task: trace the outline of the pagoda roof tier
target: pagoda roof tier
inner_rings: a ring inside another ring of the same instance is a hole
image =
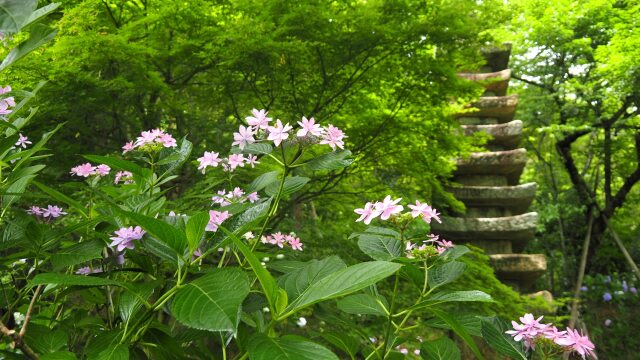
[[[471,186],[449,187],[446,189],[453,194],[455,198],[461,201],[468,207],[500,207],[509,209],[513,215],[525,213],[535,197],[536,189],[536,183],[528,183],[514,186]]]

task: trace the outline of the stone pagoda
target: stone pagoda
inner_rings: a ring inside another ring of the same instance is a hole
[[[512,46],[508,45],[503,47],[488,49],[484,54],[488,64],[477,73],[459,73],[460,77],[476,82],[484,86],[485,91],[481,98],[471,106],[477,110],[456,115],[466,135],[481,131],[491,135],[486,152],[471,153],[471,157],[457,160],[457,170],[454,175],[454,182],[460,185],[448,189],[455,197],[466,205],[466,213],[457,217],[442,217],[442,224],[432,223],[433,230],[447,239],[458,243],[467,242],[483,248],[490,257],[498,278],[522,292],[530,292],[534,281],[546,271],[546,260],[543,254],[524,254],[527,243],[534,238],[538,214],[528,210],[535,196],[536,183],[519,184],[519,179],[527,160],[526,150],[520,147],[523,123],[519,120],[514,120],[518,99],[518,95],[506,95],[511,74],[508,63]]]

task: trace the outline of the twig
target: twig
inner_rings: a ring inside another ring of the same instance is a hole
[[[39,356],[25,343],[22,340],[17,334],[16,336],[15,330],[8,329],[2,321],[0,321],[0,333],[12,339],[14,343],[11,345],[15,348],[18,348],[29,358],[33,360],[38,360]]]
[[[607,217],[603,215],[604,221],[607,227],[610,231],[614,239],[620,250],[623,254],[629,265],[635,273],[636,277],[640,280],[640,271],[638,267],[635,263],[631,256],[624,245],[620,239],[618,235],[610,225]]]
[[[588,254],[588,251],[591,238],[591,233],[592,231],[594,218],[593,209],[590,212],[589,221],[587,231],[583,245],[582,251],[582,255],[579,267],[578,276],[575,286],[574,293],[574,298],[572,302],[571,313],[571,317],[569,323],[569,327],[573,328],[577,320],[578,316],[578,302],[584,276]]]
[[[38,285],[33,296],[28,308],[22,327],[18,335],[18,336],[21,340],[24,336],[26,332],[27,326],[31,318],[33,310],[33,308],[37,298],[39,295],[42,289],[43,285]]]

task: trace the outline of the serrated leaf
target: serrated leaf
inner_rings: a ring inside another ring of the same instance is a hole
[[[27,21],[33,12],[36,11],[38,0],[10,0],[8,1],[3,1],[2,6],[0,6],[0,32],[12,34],[18,32]]]
[[[338,360],[337,356],[324,346],[300,337],[290,335],[279,338],[271,338],[263,334],[255,333],[249,341],[248,348],[249,356],[251,360]]]
[[[346,297],[337,301],[337,307],[342,311],[350,314],[361,315],[389,316],[388,305],[382,300],[384,299],[368,294],[354,294]]]
[[[210,273],[186,284],[177,292],[171,306],[171,312],[180,323],[193,328],[212,331],[228,331],[235,332],[240,318],[240,312],[242,303],[251,290],[248,277],[242,270],[234,268],[228,268]]]
[[[432,290],[434,289],[451,282],[455,280],[463,274],[466,268],[465,264],[460,262],[452,261],[443,264],[435,267],[429,271],[428,276],[428,284]]]
[[[295,176],[290,176],[285,179],[284,184],[282,190],[282,197],[293,193],[303,188],[305,184],[311,180],[307,177]],[[275,196],[279,190],[280,182],[275,182],[277,183],[272,183],[265,188],[265,193],[270,196]]]
[[[233,147],[231,150],[232,153],[237,154],[241,153],[244,154],[268,154],[272,152],[274,148],[270,144],[266,143],[254,143],[252,144],[246,144],[242,150],[237,147]]]
[[[104,350],[97,355],[96,360],[129,360],[129,350],[126,344],[118,344],[108,348]]]
[[[402,256],[402,242],[397,239],[388,236],[364,233],[359,236],[358,243],[358,247],[366,254],[375,260],[390,261]]]
[[[301,295],[304,291],[314,283],[334,272],[345,268],[348,266],[337,256],[333,256],[320,260],[312,260],[308,262],[303,266],[295,270],[280,277],[278,280],[279,285],[285,289],[290,299],[294,299]]]
[[[346,159],[351,155],[351,151],[347,150],[340,150],[336,151],[322,155],[308,162],[306,166],[310,170],[336,170],[341,169],[349,165],[353,162],[353,159]]]
[[[210,219],[209,213],[202,212],[189,217],[186,226],[185,231],[190,251],[192,252],[197,249],[205,233],[205,229]]]
[[[315,303],[347,295],[374,284],[379,281],[391,275],[400,269],[401,265],[389,262],[379,261],[371,261],[357,264],[336,272],[324,278],[313,284],[287,307],[287,316],[299,310]]]
[[[409,308],[414,309],[425,307],[434,306],[444,303],[453,302],[493,302],[491,296],[481,291],[473,290],[471,291],[464,291],[442,292],[431,295],[425,300]]]
[[[505,333],[509,328],[506,322],[496,317],[490,318],[481,318],[481,332],[484,339],[491,347],[499,353],[510,357],[516,359],[526,360],[527,359],[524,348],[523,342],[516,342],[512,337]]]
[[[467,331],[454,317],[447,313],[438,309],[433,308],[429,310],[431,313],[442,320],[449,325],[452,330],[464,341],[478,359],[483,360],[485,359],[471,336]]]
[[[178,147],[174,148],[164,148],[160,153],[161,158],[158,164],[158,174],[162,177],[173,172],[185,163],[188,159],[193,147],[192,143],[185,138],[187,137],[181,139]]]
[[[136,224],[140,226],[149,234],[162,241],[179,254],[183,254],[187,246],[187,239],[185,233],[169,224],[161,220],[147,216],[131,212],[125,212],[126,216],[133,220]]]
[[[457,360],[461,359],[461,355],[460,351],[454,341],[445,337],[443,337],[435,340],[428,341],[422,342],[421,350],[420,354],[423,359],[428,360]]]
[[[102,257],[102,251],[105,245],[101,240],[91,240],[90,241],[86,241],[64,248],[57,250],[51,257],[51,261],[55,269],[59,269],[71,266]]]
[[[0,64],[0,71],[4,70],[15,62],[34,50],[52,39],[58,31],[42,24],[36,24],[31,27],[29,32],[30,34],[28,39],[17,46],[10,51]]]
[[[470,252],[469,248],[463,245],[456,245],[453,247],[448,249],[440,256],[444,261],[448,261],[455,260],[466,254]]]
[[[358,351],[360,347],[360,342],[355,338],[347,334],[341,333],[327,332],[323,332],[318,334],[328,342],[334,346],[350,355],[351,358],[355,358]]]
[[[269,185],[277,180],[280,173],[279,171],[273,171],[264,173],[257,177],[247,188],[247,193],[259,191],[263,189]]]
[[[471,314],[460,314],[456,313],[456,317],[455,318],[458,323],[466,329],[468,333],[474,336],[482,337],[480,328],[481,326],[480,319],[477,315]],[[438,318],[433,318],[425,321],[422,323],[426,326],[440,329],[451,330],[451,327],[447,323],[442,320]]]
[[[125,323],[129,322],[131,318],[143,305],[142,299],[147,300],[153,293],[155,288],[159,285],[157,281],[156,282],[140,283],[131,287],[131,291],[127,291],[122,293],[118,302],[118,310],[120,317]]]
[[[67,344],[68,338],[68,334],[61,329],[54,330],[42,325],[36,324],[30,324],[29,328],[26,334],[26,341],[33,349],[39,353],[49,353],[57,351],[63,348]]]

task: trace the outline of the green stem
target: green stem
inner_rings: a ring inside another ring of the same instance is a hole
[[[389,341],[392,334],[393,319],[390,314],[388,318],[387,329],[387,333],[385,337],[383,346],[384,354],[383,358],[386,358],[388,351]],[[392,296],[389,308],[389,313],[393,315],[393,307],[394,307],[398,289],[399,279],[399,270],[395,274],[394,284]]]

